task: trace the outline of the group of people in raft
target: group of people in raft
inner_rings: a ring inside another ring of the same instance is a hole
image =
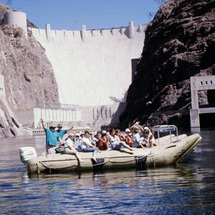
[[[56,153],[56,148],[60,146],[60,145],[64,145],[64,154],[71,154],[75,155],[79,163],[82,162],[78,152],[93,152],[93,158],[96,162],[96,154],[101,150],[119,150],[123,148],[127,148],[128,150],[133,151],[133,148],[141,148],[145,149],[147,147],[153,147],[157,146],[153,133],[148,127],[142,127],[139,122],[137,122],[129,128],[122,132],[118,129],[110,129],[108,132],[104,130],[95,132],[94,136],[90,131],[86,131],[82,133],[70,133],[73,129],[73,127],[67,129],[63,129],[61,124],[56,125],[52,125],[48,128],[45,128],[44,123],[42,118],[41,123],[46,135],[46,151],[47,155],[51,154],[52,155]],[[64,139],[66,133],[68,133],[67,138]]]

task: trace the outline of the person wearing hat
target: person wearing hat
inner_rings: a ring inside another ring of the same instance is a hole
[[[131,130],[128,128],[126,129],[125,130],[125,134],[124,139],[127,145],[130,145],[128,146],[133,147],[133,138]]]
[[[82,163],[82,161],[77,150],[76,151],[75,146],[73,140],[73,136],[75,135],[71,134],[68,134],[68,137],[65,142],[65,154],[70,154],[75,155],[76,159],[77,157],[78,164],[79,166],[81,161]]]
[[[84,133],[84,137],[82,138],[81,147],[80,151],[85,152],[93,152],[93,157],[92,157],[95,162],[96,162],[96,155],[99,151],[97,147],[93,145],[90,139],[91,139],[91,133],[89,131],[85,131]]]
[[[74,140],[74,144],[75,148],[80,148],[81,138],[80,139],[80,134],[79,133],[75,133],[74,138],[73,142]]]
[[[143,127],[138,124],[140,123],[136,124],[136,127],[140,129],[138,130],[141,130],[143,134],[143,140],[140,140],[140,146],[144,148],[145,147],[152,147],[157,146],[157,144],[155,140],[154,136],[149,127],[144,127],[143,129]]]
[[[145,127],[143,128],[144,140],[147,147],[152,147],[157,146],[157,144],[155,140],[154,136],[150,129],[147,127]]]
[[[56,126],[52,124],[49,128],[45,128],[43,119],[41,117],[41,123],[46,135],[46,151],[47,155],[50,154],[52,155],[55,154],[55,147],[56,147],[58,142],[57,138],[57,134],[55,130]]]
[[[62,124],[59,123],[57,126],[57,128],[56,132],[58,141],[58,145],[61,145],[62,141],[63,138],[65,134],[69,131],[73,129],[73,125],[71,128],[67,129],[61,129],[63,128]]]
[[[141,125],[140,127],[140,122],[138,121],[134,123],[135,124],[131,126],[130,129],[132,130],[133,134],[133,139],[132,137],[133,143],[133,147],[137,148],[141,148],[145,149],[143,142],[144,139],[143,134],[143,129]]]
[[[142,147],[141,146],[140,141],[141,143],[141,139],[140,130],[138,127],[134,127],[132,128],[133,134],[132,140],[133,142],[133,147],[138,148]]]

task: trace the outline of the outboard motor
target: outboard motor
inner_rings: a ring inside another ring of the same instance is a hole
[[[33,158],[36,158],[37,156],[37,155],[36,151],[34,147],[22,147],[19,149],[20,153],[20,159],[25,165],[28,161],[29,160]]]

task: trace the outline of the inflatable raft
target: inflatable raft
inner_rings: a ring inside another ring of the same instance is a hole
[[[29,174],[39,173],[44,172],[61,172],[89,170],[93,170],[98,169],[102,170],[109,169],[136,168],[142,168],[163,166],[175,164],[182,161],[187,154],[200,142],[201,138],[200,134],[195,134],[188,136],[184,134],[178,136],[178,134],[174,135],[170,132],[176,128],[174,127],[162,127],[160,126],[154,129],[158,132],[158,138],[156,141],[158,142],[158,146],[151,148],[141,149],[143,148],[135,148],[131,151],[124,149],[119,151],[117,150],[111,150],[101,151],[97,153],[96,160],[92,159],[92,152],[79,152],[82,162],[79,163],[74,155],[63,154],[59,154],[47,156],[37,156],[35,149],[32,147],[24,147],[20,148],[20,157],[23,163],[25,163]],[[160,133],[168,130],[171,134],[169,135],[160,138]]]

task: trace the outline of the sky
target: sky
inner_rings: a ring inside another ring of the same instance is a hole
[[[129,21],[133,20],[135,25],[143,24],[147,24],[151,21],[150,12],[154,16],[160,6],[156,0],[0,0],[0,2],[9,6],[14,10],[20,10],[26,13],[28,20],[35,24],[38,27],[44,29],[46,24],[51,24],[51,29],[60,30],[80,30],[84,23],[88,29],[96,29],[118,27],[124,26],[128,26]]]

